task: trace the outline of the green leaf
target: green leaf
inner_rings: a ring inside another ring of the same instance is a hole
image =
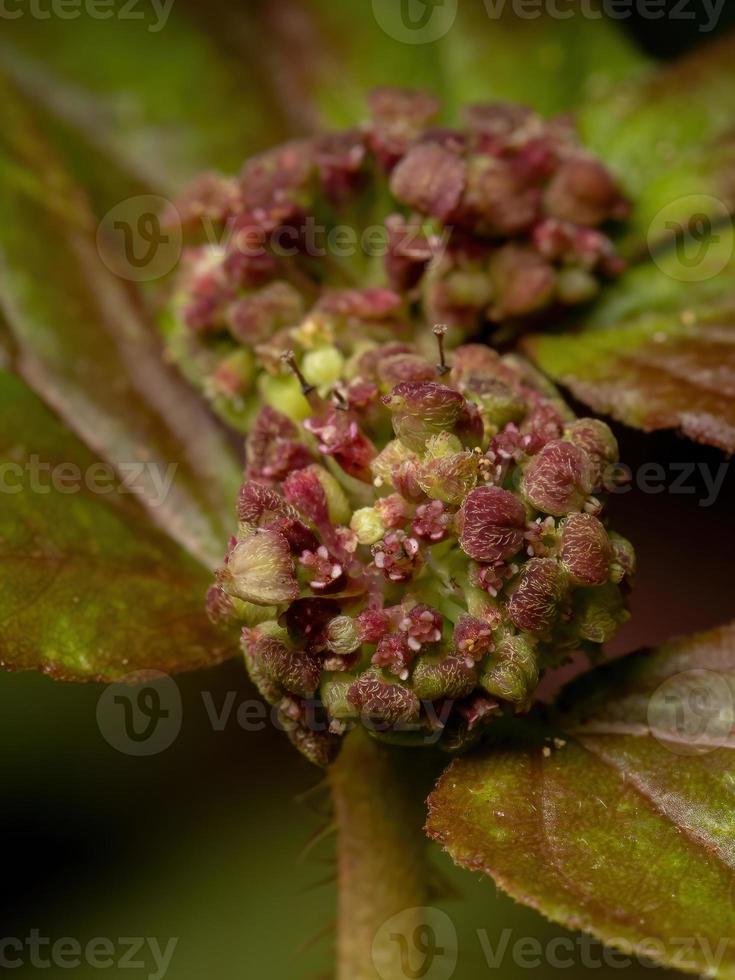
[[[630,253],[639,253],[672,234],[672,228],[686,228],[694,214],[703,213],[715,219],[735,209],[735,141],[731,122],[735,113],[735,35],[729,35],[720,40],[703,45],[665,68],[651,71],[647,78],[630,80],[579,110],[578,122],[583,140],[616,172],[635,206],[627,238],[621,246]]]
[[[109,465],[102,462],[71,434],[17,377],[0,370],[0,488],[2,495],[0,520],[0,667],[11,670],[36,669],[63,680],[113,680],[154,669],[168,672],[212,665],[237,652],[233,639],[211,626],[204,610],[204,597],[211,578],[208,571],[154,527]]]
[[[159,341],[142,317],[140,306],[120,281],[105,267],[94,245],[93,223],[84,199],[58,166],[10,85],[0,82],[3,125],[0,134],[0,304],[17,347],[16,367],[23,377],[95,452],[119,467],[136,461],[148,464],[141,475],[142,501],[150,505],[153,519],[200,559],[214,565],[222,556],[240,476],[239,464],[226,439],[193,392],[163,362]],[[151,475],[168,471],[174,464],[177,476],[163,504],[155,503],[159,493]]]
[[[660,260],[661,267],[652,265],[633,270],[614,286],[590,314],[582,332],[562,335],[536,335],[526,339],[523,345],[534,361],[558,383],[569,389],[573,395],[596,411],[646,431],[677,429],[694,440],[735,452],[735,373],[732,368],[735,345],[735,281],[732,262],[716,275],[690,284],[684,278],[674,249]],[[723,252],[718,244],[703,260],[717,270],[722,264]],[[733,234],[729,231],[720,243],[732,252]]]
[[[511,896],[560,923],[592,934],[613,946],[686,971],[725,978],[735,977],[735,950],[732,943],[735,816],[732,791],[735,784],[735,623],[720,629],[663,645],[653,652],[642,652],[592,672],[567,690],[551,727],[513,747],[502,746],[458,759],[448,768],[429,800],[428,831],[462,867],[489,874]],[[526,730],[535,726],[526,718]]]
[[[425,27],[406,25],[405,5],[392,0],[337,4],[321,0],[283,0],[262,5],[273,77],[280,79],[278,93],[295,123],[353,125],[365,116],[365,94],[376,85],[406,85],[425,88],[442,98],[448,118],[454,118],[466,102],[505,99],[524,102],[547,114],[568,110],[586,98],[639,71],[647,62],[612,22],[570,13],[569,20],[543,16],[539,9],[529,17],[517,16],[511,4],[493,0],[451,0],[435,6]]]
[[[264,148],[284,135],[283,123],[254,60],[235,57],[227,47],[219,49],[177,3],[159,5],[169,9],[159,14],[153,4],[134,5],[117,0],[104,19],[79,10],[75,19],[22,17],[3,21],[0,65],[29,96],[73,131],[80,132],[105,163],[97,162],[94,169],[113,166],[134,176],[141,185],[166,195],[202,170],[216,168],[235,172],[246,155]]]

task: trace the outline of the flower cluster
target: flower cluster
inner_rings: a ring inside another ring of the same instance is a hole
[[[439,354],[429,361],[408,343],[363,341],[363,349],[344,362],[329,394],[309,382],[292,351],[284,358],[303,390],[303,406],[262,407],[247,439],[247,473],[238,501],[238,530],[208,598],[212,617],[240,622],[246,666],[263,696],[276,707],[295,744],[314,762],[328,764],[350,724],[362,723],[379,737],[410,742],[435,742],[457,751],[476,739],[496,714],[528,710],[541,673],[581,649],[591,652],[608,640],[627,617],[624,595],[635,568],[632,546],[602,523],[599,493],[606,469],[618,459],[615,437],[602,421],[576,418],[527,362],[480,345],[464,345],[445,356],[442,327],[438,327]]]
[[[585,302],[595,294],[602,279],[616,276],[623,266],[602,227],[626,216],[628,206],[606,168],[579,144],[568,118],[547,121],[521,106],[498,103],[469,107],[460,129],[436,125],[438,102],[423,92],[386,88],[371,93],[369,121],[359,128],[291,142],[248,160],[237,178],[203,175],[183,195],[177,206],[190,240],[165,328],[170,352],[193,382],[203,389],[223,418],[246,432],[260,403],[278,405],[295,394],[291,377],[284,374],[279,354],[287,347],[297,351],[307,382],[327,391],[342,375],[345,360],[360,352],[363,344],[405,339],[427,352],[426,323],[446,323],[458,343],[492,324],[514,325],[557,307]]]

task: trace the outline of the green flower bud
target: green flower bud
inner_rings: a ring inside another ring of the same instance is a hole
[[[359,648],[361,643],[357,628],[354,619],[348,616],[337,616],[327,624],[326,641],[328,649],[337,655],[344,656],[353,652]]]
[[[526,634],[520,633],[515,635],[507,635],[498,641],[494,652],[490,655],[488,664],[480,675],[479,683],[487,692],[502,699],[515,703],[524,703],[537,685],[539,676],[539,659],[534,639]]]
[[[357,536],[360,545],[372,545],[383,538],[387,530],[378,511],[373,507],[363,507],[354,512],[350,521],[350,528]]]
[[[294,565],[288,542],[279,532],[263,529],[255,529],[236,543],[220,572],[220,583],[225,592],[234,597],[263,606],[279,605],[290,602],[298,596],[299,589],[294,572]]]
[[[581,638],[597,644],[603,644],[610,641],[623,623],[627,622],[630,617],[621,592],[612,582],[600,587],[579,589],[574,595],[574,624],[577,628]]]
[[[355,717],[358,712],[348,699],[348,691],[356,679],[354,675],[337,671],[324,673],[319,691],[320,697],[330,718],[342,721]]]
[[[344,366],[344,358],[336,346],[325,346],[315,350],[307,351],[302,360],[301,369],[306,380],[311,384],[320,389],[327,389],[341,379]]]
[[[419,701],[433,701],[443,698],[458,699],[469,695],[478,683],[475,669],[467,664],[464,658],[452,655],[440,654],[431,654],[419,657],[415,663],[411,677],[411,688]]]

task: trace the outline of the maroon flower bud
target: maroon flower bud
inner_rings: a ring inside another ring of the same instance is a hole
[[[509,600],[508,611],[511,621],[518,629],[531,633],[545,633],[552,627],[556,618],[558,607],[567,590],[567,579],[564,571],[555,559],[545,558],[535,558],[528,561],[521,571],[519,580]]]
[[[249,294],[242,296],[231,303],[226,312],[226,320],[233,337],[247,346],[252,347],[268,339],[274,333],[280,329],[298,324],[304,313],[302,296],[286,282],[275,282]]]
[[[496,287],[493,305],[490,312],[493,320],[500,320],[527,315],[547,305],[552,299],[556,286],[557,276],[553,267],[535,251],[526,247],[513,244],[504,246],[496,251],[490,262],[490,274]]]
[[[403,530],[396,530],[388,533],[382,540],[371,547],[375,567],[379,569],[390,582],[405,582],[413,578],[421,565],[421,559],[419,542],[415,538],[409,537]]]
[[[627,216],[629,208],[612,177],[603,165],[590,156],[580,154],[563,162],[550,182],[544,197],[545,212],[552,217],[582,225],[596,226],[609,219],[619,220]]]
[[[391,169],[417,137],[425,125],[439,112],[440,106],[437,100],[427,93],[411,89],[394,87],[381,87],[375,89],[370,93],[368,101],[372,120],[368,132],[368,139],[372,148],[386,169]]]
[[[397,385],[390,394],[383,397],[383,402],[392,413],[394,431],[398,439],[406,446],[415,452],[422,452],[430,437],[444,431],[451,431],[460,418],[465,407],[465,400],[459,392],[445,385],[429,382],[408,382]]]
[[[512,162],[478,154],[468,160],[466,171],[466,188],[461,205],[461,218],[480,234],[488,236],[517,236],[530,229],[537,219],[541,197],[539,189],[526,183],[525,175],[513,166]]]
[[[586,418],[576,420],[568,424],[564,430],[564,437],[572,443],[585,451],[593,463],[593,488],[601,488],[607,471],[619,460],[619,453],[617,440],[607,424],[597,419]]]
[[[453,643],[456,650],[461,656],[470,661],[480,661],[494,646],[492,629],[489,623],[464,613],[459,619],[454,629],[453,636]]]
[[[420,281],[429,263],[437,253],[439,242],[423,233],[420,227],[406,221],[402,215],[394,214],[386,217],[385,225],[387,233],[387,252],[385,260],[385,268],[389,283],[395,290],[403,292],[413,289]]]
[[[485,152],[496,152],[507,146],[507,139],[517,131],[529,128],[534,123],[540,123],[539,117],[531,109],[519,104],[498,101],[469,105],[463,110],[462,117],[466,126],[481,142],[480,148]]]
[[[407,679],[409,675],[408,668],[417,651],[410,647],[405,633],[391,633],[382,637],[378,643],[376,650],[371,659],[373,665],[383,668],[403,680]]]
[[[417,722],[420,712],[420,705],[417,697],[412,691],[397,683],[391,683],[381,679],[379,673],[364,672],[350,687],[347,695],[349,702],[371,721],[380,722],[390,726]]]
[[[310,466],[290,473],[283,484],[283,488],[286,499],[298,512],[324,533],[331,528],[327,497],[323,484],[319,478],[316,466]]]
[[[240,176],[241,207],[266,231],[270,231],[282,225],[297,221],[302,214],[304,207],[313,196],[315,188],[314,144],[308,140],[295,140],[251,158],[244,166]]]
[[[364,134],[358,129],[325,134],[318,137],[315,146],[315,156],[324,189],[331,202],[338,203],[349,197],[360,187],[363,167],[367,151]]]
[[[570,512],[582,510],[588,501],[593,485],[594,467],[587,453],[574,444],[560,440],[553,440],[545,445],[538,455],[532,457],[524,470],[521,486],[522,493],[529,504],[538,510],[556,516],[562,516]]]
[[[608,580],[612,556],[612,550],[605,528],[596,517],[585,513],[575,513],[568,516],[561,524],[560,547],[560,559],[564,567],[575,583],[581,585],[601,585]]]
[[[429,503],[420,505],[417,509],[412,526],[413,533],[423,540],[434,543],[442,540],[446,535],[452,519],[451,514],[440,500],[433,500]]]
[[[497,487],[483,486],[472,491],[465,500],[457,516],[461,548],[471,557],[478,561],[489,562],[504,561],[517,553],[523,545],[526,516],[524,507],[519,499],[510,492]]]
[[[285,416],[269,406],[265,406],[259,412],[246,443],[248,467],[247,472],[249,477],[255,480],[266,480],[281,481],[291,472],[306,466],[313,462],[313,458],[306,447],[299,440],[299,433],[295,424]]]
[[[237,505],[237,515],[240,522],[254,526],[263,527],[275,520],[284,517],[297,517],[296,511],[288,503],[283,496],[270,486],[252,481],[248,481],[240,488]]]
[[[324,293],[317,304],[316,309],[330,315],[363,320],[381,320],[396,314],[403,305],[403,298],[394,291],[381,287],[369,287],[361,289],[329,290]]]
[[[416,354],[401,353],[386,358],[380,361],[377,369],[380,382],[390,389],[403,382],[417,382],[433,380],[436,376],[436,367],[421,356]]]
[[[303,697],[311,697],[317,688],[321,672],[321,663],[318,657],[311,653],[301,650],[288,647],[285,643],[272,636],[264,635],[257,640],[252,650],[253,659],[260,662],[266,674],[288,691]]]
[[[390,182],[390,190],[396,198],[419,212],[435,217],[443,221],[449,219],[457,207],[465,187],[465,163],[457,154],[436,143],[424,143],[413,146],[393,170]]]

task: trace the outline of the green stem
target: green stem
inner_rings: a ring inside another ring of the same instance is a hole
[[[337,980],[405,980],[406,974],[401,961],[403,943],[398,936],[404,936],[409,946],[415,929],[423,922],[423,909],[428,903],[428,867],[427,844],[423,831],[427,790],[423,765],[417,763],[417,752],[381,744],[358,728],[347,736],[339,758],[329,773],[338,831],[338,903]],[[389,927],[382,928],[393,916],[399,916]]]

